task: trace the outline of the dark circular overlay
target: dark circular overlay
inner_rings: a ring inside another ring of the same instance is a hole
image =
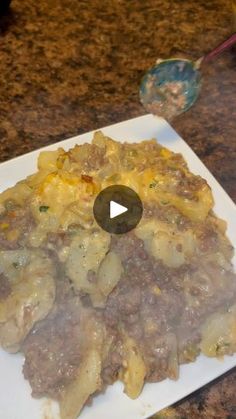
[[[142,217],[143,210],[143,206],[141,200],[135,191],[128,187],[121,185],[113,185],[115,186],[110,186],[101,191],[95,200],[93,211],[96,221],[101,228],[107,232],[114,234],[122,234],[127,233],[136,227]],[[112,201],[127,208],[125,212],[110,219],[110,209],[111,201]]]

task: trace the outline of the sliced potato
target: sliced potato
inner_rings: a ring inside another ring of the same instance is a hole
[[[206,321],[202,327],[202,339],[200,345],[202,352],[209,357],[222,356],[226,354],[233,354],[236,350],[236,305],[226,312],[224,313],[215,313],[210,316]]]
[[[30,252],[28,256],[29,260],[26,266],[19,267],[19,281],[12,285],[12,290],[9,296],[4,300],[0,300],[0,343],[8,352],[17,352],[21,343],[36,322],[43,319],[50,311],[54,302],[55,296],[55,287],[54,278],[55,274],[53,265],[50,259],[42,252]]]
[[[82,362],[78,371],[77,377],[66,389],[60,404],[61,419],[76,419],[87,400],[93,393],[101,388],[101,380],[100,376],[101,372],[101,358],[99,353],[94,349],[89,351],[87,355]]]
[[[144,383],[145,377],[147,372],[145,364],[141,354],[134,340],[127,336],[124,339],[124,369],[120,376],[125,386],[124,391],[130,398],[134,399],[138,397],[142,390]]]
[[[117,284],[118,283],[123,271],[123,267],[120,258],[115,252],[111,251],[106,255],[101,264],[98,271],[98,287],[103,295],[107,297]]]
[[[177,268],[186,262],[193,254],[196,247],[196,238],[193,230],[190,230],[179,232],[175,226],[153,219],[141,222],[135,232],[138,238],[142,239],[144,242],[146,250],[157,259],[161,259],[165,265],[173,268]]]
[[[108,251],[110,243],[110,235],[102,230],[93,231],[87,230],[81,230],[79,234],[76,236],[71,245],[66,263],[66,272],[73,282],[76,289],[92,294],[96,291],[97,286],[88,280],[87,276],[89,271],[97,272],[102,261]]]

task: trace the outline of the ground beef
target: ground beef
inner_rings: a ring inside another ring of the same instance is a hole
[[[199,240],[200,238],[199,248],[200,248],[202,252],[207,252],[212,250],[215,249],[218,243],[218,235],[216,231],[214,229],[211,223],[207,225],[204,225],[204,229],[203,227],[199,232]]]
[[[146,381],[151,382],[156,382],[162,380],[167,377],[173,378],[178,371],[178,360],[176,359],[175,371],[172,370],[173,366],[174,365],[170,365],[170,360],[171,354],[176,344],[176,339],[175,334],[168,333],[156,337],[152,339],[152,343],[150,346],[150,342],[146,341],[142,346],[145,353],[145,357],[146,363],[148,367],[148,373],[147,371]]]
[[[82,146],[75,146],[75,148],[69,151],[69,157],[71,162],[75,162],[79,163],[81,170],[85,176],[86,175],[92,171],[94,171],[98,170],[106,164],[106,159],[104,155],[104,149],[94,144],[87,144],[87,143]]]
[[[102,374],[102,378],[104,386],[111,384],[115,381],[117,380],[119,371],[122,365],[123,360],[121,355],[122,351],[122,343],[116,338],[113,345],[108,354],[103,364]]]
[[[143,207],[143,217],[146,218],[155,218],[159,220],[167,223],[175,221],[177,229],[180,231],[184,231],[189,228],[190,228],[192,223],[191,223],[190,219],[186,217],[175,207],[171,205],[160,205],[156,204],[156,203],[151,205],[145,203]]]
[[[185,264],[177,269],[171,269],[163,265],[161,261],[154,260],[151,256],[147,254],[142,241],[135,237],[133,232],[120,237],[113,237],[111,245],[112,249],[121,257],[124,269],[123,277],[108,298],[104,313],[106,323],[114,328],[121,323],[129,336],[133,338],[142,352],[148,368],[147,381],[158,381],[168,376],[168,368],[171,345],[162,337],[169,336],[170,332],[178,337],[176,349],[181,362],[194,360],[199,353],[199,328],[206,316],[227,302],[232,304],[235,297],[234,274],[228,274],[228,286],[223,296],[218,284],[213,289],[213,296],[205,295],[201,291],[197,306],[189,308],[186,293],[184,279],[187,273],[192,280],[192,288],[200,282],[200,274],[197,260],[195,265]],[[112,360],[110,365],[112,369]]]
[[[35,222],[30,211],[26,208],[20,207],[13,203],[7,209],[0,217],[0,248],[3,250],[13,250],[24,246],[27,239],[28,235],[35,225]]]
[[[64,232],[56,233],[51,232],[47,233],[47,239],[46,241],[48,245],[53,245],[48,247],[54,248],[59,250],[63,245],[66,245],[67,234]],[[70,244],[70,243],[71,242],[67,243]]]
[[[137,314],[139,313],[141,304],[141,292],[138,286],[135,287],[131,285],[125,283],[125,285],[120,284],[111,294],[108,299],[107,304],[104,311],[104,317],[106,324],[110,327],[116,327],[121,320],[125,323],[127,323],[135,332],[136,328],[136,324],[138,323],[139,316]],[[139,326],[138,330],[138,334],[140,335],[141,329]]]
[[[23,345],[23,350],[25,357],[25,363],[23,369],[25,378],[29,380],[32,388],[32,393],[34,397],[39,397],[47,395],[53,398],[60,398],[60,394],[68,383],[75,378],[79,364],[81,355],[80,326],[80,301],[75,297],[63,305],[59,306],[50,316],[35,327],[28,336]]]
[[[147,254],[143,242],[132,233],[124,235],[112,237],[111,247],[121,258],[124,270],[121,279],[108,297],[104,309],[94,309],[88,296],[76,297],[72,283],[66,278],[62,263],[55,259],[58,269],[58,276],[55,306],[47,319],[37,325],[27,338],[23,346],[25,357],[24,374],[31,384],[34,396],[47,395],[59,399],[64,388],[76,375],[83,352],[81,341],[81,332],[86,329],[86,321],[82,320],[81,310],[89,310],[104,323],[106,331],[106,341],[112,341],[111,347],[104,354],[102,369],[102,389],[116,380],[123,365],[122,338],[121,331],[133,339],[144,359],[147,370],[146,381],[155,382],[168,377],[177,379],[179,363],[192,361],[198,356],[200,339],[199,328],[209,314],[228,302],[229,304],[234,302],[236,291],[236,286],[233,273],[226,275],[228,279],[222,279],[227,286],[222,295],[219,276],[214,280],[218,281],[212,289],[212,295],[204,294],[206,287],[196,291],[196,285],[202,286],[197,260],[189,264],[183,264],[179,269],[172,269],[167,267],[160,261]],[[186,274],[189,279],[188,289],[190,297],[195,299],[196,304],[191,306],[186,295]],[[90,272],[89,279],[96,282],[97,278],[95,272]],[[211,263],[207,268],[212,275],[215,268]]]
[[[206,186],[206,181],[199,176],[182,176],[176,188],[176,193],[181,197],[183,197],[190,200],[197,200],[196,192],[201,189],[205,184]]]
[[[2,273],[0,275],[0,301],[3,300],[9,296],[11,292],[11,286],[7,277]]]
[[[184,297],[174,285],[174,278],[173,271],[164,266],[161,262],[158,262],[146,253],[142,241],[138,239],[131,233],[118,238],[113,238],[112,245],[112,249],[119,254],[123,262],[124,270],[124,275],[113,292],[109,295],[105,309],[105,320],[107,324],[116,327],[118,322],[122,322],[123,326],[130,337],[134,339],[142,350],[145,361],[149,366],[150,370],[149,378],[151,381],[161,379],[166,375],[166,370],[165,366],[168,361],[168,357],[169,349],[165,351],[165,344],[160,351],[157,351],[154,342],[160,343],[160,336],[164,335],[172,329],[174,330],[179,321],[183,311],[185,301]],[[178,279],[180,274],[184,275],[186,267],[182,267],[177,274]],[[161,359],[160,352],[162,353]]]
[[[16,241],[14,241],[10,242],[6,237],[5,233],[1,232],[0,233],[0,248],[3,250],[14,250],[18,248],[19,247],[19,243]]]
[[[186,328],[186,330],[190,328],[193,329],[198,328],[209,315],[218,310],[222,307],[227,308],[235,303],[235,298],[236,292],[232,290],[234,289],[230,289],[225,292],[224,296],[220,291],[214,293],[214,295],[203,301],[198,306],[192,307],[185,307],[181,318],[179,322],[181,326]]]
[[[117,299],[119,305],[119,309],[121,313],[125,316],[137,313],[140,307],[141,299],[141,292],[138,286],[134,287],[127,285],[125,285],[125,287],[121,289]]]
[[[143,241],[135,237],[132,233],[127,233],[129,234],[122,235],[118,237],[119,236],[113,236],[112,239],[111,245],[111,249],[118,253],[122,261],[124,262],[132,258],[133,258],[134,254],[138,255],[137,254],[139,251],[144,249],[144,245]]]

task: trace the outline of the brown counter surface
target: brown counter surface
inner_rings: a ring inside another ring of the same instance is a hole
[[[158,57],[183,56],[198,58],[234,31],[231,2],[226,0],[128,0],[42,0],[37,2],[33,0],[13,0],[11,10],[6,16],[0,18],[0,162],[71,136],[146,113],[139,102],[138,88],[141,77]],[[174,127],[199,156],[236,203],[236,48],[232,48],[206,69],[202,92],[195,106],[173,123]],[[154,416],[187,419],[209,418],[230,419],[236,418],[236,374],[235,369],[164,413]]]

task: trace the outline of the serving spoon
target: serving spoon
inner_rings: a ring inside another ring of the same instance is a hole
[[[200,92],[202,75],[201,70],[204,64],[206,64],[221,53],[236,43],[236,32],[226,40],[204,56],[195,61],[179,58],[172,58],[163,60],[159,59],[153,67],[149,69],[142,79],[139,92],[141,102],[147,111],[152,113],[170,120],[188,110],[195,102]]]

